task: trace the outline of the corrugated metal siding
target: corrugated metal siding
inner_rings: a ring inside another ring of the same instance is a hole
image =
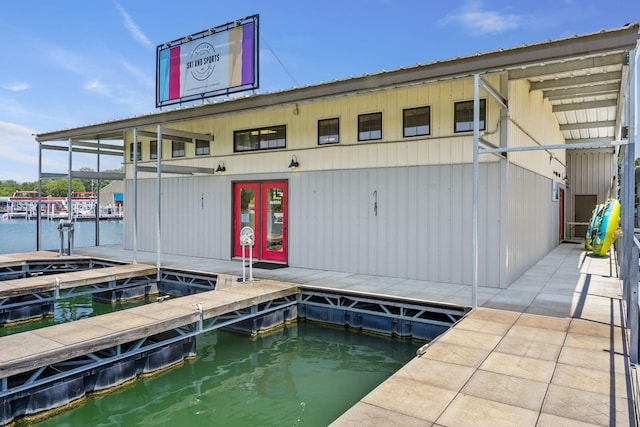
[[[298,175],[290,180],[289,217],[289,264],[293,266],[454,283],[471,283],[471,215],[472,165],[450,165],[445,166],[417,167],[311,172]],[[491,286],[499,286],[499,254],[495,246],[499,228],[498,211],[500,192],[489,191],[489,181],[494,189],[500,173],[498,163],[480,165],[479,233],[480,253],[479,282]],[[377,216],[374,209],[377,194]]]
[[[509,113],[513,120],[509,122],[508,138],[510,147],[524,147],[540,145],[557,145],[565,142],[552,110],[552,106],[547,99],[543,98],[541,91],[529,92],[529,84],[526,80],[510,82],[509,91]],[[566,159],[565,150],[555,150],[551,152],[542,151],[509,152],[509,160],[511,164],[515,164],[550,178],[554,177],[553,172],[559,172],[564,176]],[[550,161],[550,154],[557,158]]]
[[[513,282],[559,243],[559,207],[557,201],[552,201],[552,180],[536,174],[515,165],[510,165],[508,175],[508,219],[507,236],[508,248],[507,252],[508,260],[508,278],[509,284]]]
[[[473,100],[472,78],[464,79],[383,90],[337,98],[316,100],[293,105],[279,105],[264,109],[229,115],[214,116],[183,123],[173,123],[168,127],[214,135],[215,140],[211,145],[211,156],[195,156],[194,144],[186,144],[184,158],[171,158],[171,142],[166,139],[162,146],[164,164],[215,168],[221,158],[232,174],[267,173],[286,173],[291,156],[295,153],[306,170],[346,169],[402,166],[414,164],[456,164],[472,161],[472,132],[454,134],[454,102]],[[234,153],[233,132],[239,130],[253,129],[286,124],[287,134],[287,150],[268,150],[256,152]],[[430,105],[431,121],[430,135],[416,138],[403,138],[403,109]],[[358,115],[382,111],[383,140],[366,142],[358,141]],[[317,146],[317,120],[335,117],[340,118],[340,144],[332,146]],[[487,102],[487,130],[494,130],[499,120],[499,110],[495,102]],[[155,160],[150,160],[150,141],[153,137],[141,137],[142,157],[140,165],[156,165]],[[125,144],[127,151],[132,138],[131,132],[127,135]],[[127,162],[126,171],[129,177],[133,172],[131,163]],[[493,84],[499,84],[499,76],[489,76]],[[485,136],[496,143],[497,133]],[[125,158],[129,159],[128,151]]]
[[[293,266],[443,282],[471,284],[471,259],[472,165],[441,166],[324,171],[287,174],[289,185],[289,265]],[[165,178],[162,183],[162,252],[195,256],[229,259],[231,255],[231,181],[226,177]],[[479,184],[479,284],[499,287],[500,258],[496,245],[499,240],[499,211],[501,191],[497,191],[500,171],[498,163],[480,165]],[[156,251],[156,180],[140,180],[138,184],[138,250]],[[126,213],[125,247],[132,248],[132,204]],[[132,183],[127,181],[127,192],[132,195]],[[242,179],[260,179],[266,176],[254,175]],[[377,194],[377,216],[374,209]]]
[[[215,177],[163,178],[162,185],[161,224],[162,251],[166,253],[226,259],[230,259],[231,231],[231,185],[226,177],[217,176]],[[138,249],[142,251],[156,251],[157,188],[155,179],[138,180]],[[126,213],[124,244],[126,248],[131,249],[133,244],[133,183],[128,179],[126,186],[128,203]]]
[[[611,180],[616,174],[614,156],[611,150],[570,150],[568,153],[568,175],[569,179],[567,191],[566,204],[566,218],[568,222],[574,221],[575,215],[575,196],[593,194],[597,195],[597,203],[604,203],[608,196],[616,198],[617,194],[608,194],[611,184]],[[581,235],[576,237],[573,226],[568,228],[570,238],[585,238]]]

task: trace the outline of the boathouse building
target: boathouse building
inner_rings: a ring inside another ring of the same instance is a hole
[[[638,97],[634,85],[639,23],[615,29],[407,67],[270,93],[252,94],[135,117],[36,135],[42,151],[69,148],[69,178],[81,176],[73,170],[72,152],[119,155],[123,157],[126,201],[124,249],[229,260],[243,256],[239,230],[250,225],[255,231],[252,258],[289,266],[460,284],[505,288],[562,241],[583,238],[594,205],[618,194],[619,156],[631,134],[629,112]],[[40,179],[52,177],[40,167]]]

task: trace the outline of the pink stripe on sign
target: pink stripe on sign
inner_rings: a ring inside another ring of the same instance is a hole
[[[169,78],[169,99],[176,99],[180,97],[180,46],[176,46],[170,49],[170,55]]]

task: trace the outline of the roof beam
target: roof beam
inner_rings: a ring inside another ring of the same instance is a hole
[[[124,154],[122,150],[116,151],[106,150],[102,150],[98,151],[94,149],[90,149],[74,148],[72,146],[72,152],[76,153],[80,153],[95,154],[116,156],[120,157]],[[44,150],[59,151],[67,152],[69,151],[68,147],[45,144],[41,144],[41,148]]]
[[[204,134],[161,127],[161,133],[164,141],[169,139],[189,143],[193,143],[196,139],[200,140],[213,141],[214,139],[213,135]],[[150,131],[139,129],[137,131],[138,136],[141,136],[151,138],[157,138],[158,133],[154,131]]]
[[[561,112],[583,110],[598,108],[614,107],[618,104],[616,99],[608,99],[606,100],[595,101],[587,102],[574,103],[562,104],[557,104],[552,106],[552,110],[554,113]]]
[[[538,82],[532,82],[530,85],[530,91],[538,90],[561,89],[585,85],[589,85],[608,82],[618,82],[621,78],[621,71],[612,72],[595,74],[580,76],[562,78],[558,79],[546,80]]]
[[[122,172],[107,172],[85,171],[72,171],[71,174],[72,178],[87,179],[97,179],[120,180],[124,180],[126,175]]]
[[[613,138],[609,138],[605,137],[603,138],[590,138],[574,139],[570,139],[566,140],[567,144],[610,144]]]
[[[188,139],[197,140],[195,139],[201,140],[214,141],[214,138],[212,134],[206,134],[194,132],[180,130],[163,127],[161,127],[161,131],[163,135],[174,137],[178,137]]]
[[[509,80],[514,80],[545,76],[575,71],[592,68],[619,65],[623,62],[624,54],[618,53],[613,55],[601,56],[549,63],[542,64],[509,71]]]
[[[570,88],[565,89],[545,90],[543,92],[543,97],[549,99],[550,101],[559,100],[584,96],[591,96],[607,94],[613,94],[617,95],[620,88],[620,83],[607,83],[605,84],[600,84],[591,86]]]
[[[487,148],[483,148],[478,152],[482,154],[509,153],[510,152],[538,151],[542,150],[575,149],[602,148],[610,148],[627,145],[627,141],[613,141],[610,139],[605,142],[581,143],[572,143],[553,145],[541,145],[518,147],[507,147]]]
[[[609,127],[614,127],[616,124],[615,119],[610,121],[589,122],[581,123],[577,123],[560,125],[560,131],[578,130],[585,129],[589,129]]]
[[[497,90],[495,89],[487,79],[480,75],[480,86],[497,102],[504,108],[508,108],[507,104],[508,102],[506,98]]]
[[[44,173],[44,172],[40,174],[40,178],[43,179],[53,179],[68,178],[68,174],[64,173]]]
[[[105,149],[116,150],[124,152],[125,148],[124,145],[116,145],[99,143],[86,141],[72,140],[72,145],[74,146],[91,147],[89,148]]]
[[[161,135],[163,140],[170,140],[188,143],[193,143],[194,140],[191,138],[186,138],[176,135],[168,135],[163,132]],[[138,129],[137,133],[138,137],[145,137],[157,139],[157,132],[146,131]]]

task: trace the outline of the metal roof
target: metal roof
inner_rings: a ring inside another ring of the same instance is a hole
[[[552,105],[562,132],[567,142],[592,142],[619,139],[622,120],[622,108],[628,73],[628,52],[638,46],[640,23],[632,23],[619,28],[506,49],[502,49],[388,71],[265,94],[254,94],[233,99],[177,109],[70,129],[38,134],[35,139],[40,142],[76,139],[108,139],[121,137],[124,131],[134,128],[141,129],[204,118],[204,117],[352,94],[425,82],[467,77],[476,74],[506,72],[511,80],[528,79],[532,91],[541,91]]]
[[[628,55],[626,51],[614,51],[566,60],[552,61],[537,65],[509,71],[509,79],[525,79],[530,81],[530,91],[542,91],[543,97],[550,102],[566,143],[601,142],[612,141],[621,139],[622,117],[621,113],[626,89],[628,72]]]

